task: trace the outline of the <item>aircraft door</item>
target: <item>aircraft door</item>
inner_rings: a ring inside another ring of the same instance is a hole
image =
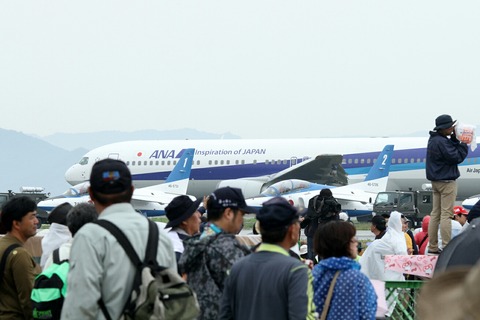
[[[297,157],[291,157],[290,162],[290,167],[296,164],[297,164],[297,159],[298,161]]]
[[[118,160],[119,158],[119,153],[110,153],[108,156],[109,160],[110,159]]]

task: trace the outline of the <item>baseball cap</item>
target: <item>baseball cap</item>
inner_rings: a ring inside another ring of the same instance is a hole
[[[209,199],[207,203],[207,211],[211,208],[232,208],[239,209],[245,212],[250,213],[255,213],[258,211],[256,208],[248,206],[247,205],[241,189],[237,188],[227,187],[223,187],[216,190],[210,194]]]
[[[468,215],[468,211],[464,208],[461,206],[454,206],[454,214],[457,215]]]
[[[299,213],[297,209],[293,206],[285,199],[281,197],[275,197],[263,203],[262,207],[257,214],[257,220],[259,220],[261,228],[267,230],[277,229],[283,227],[291,225],[293,222],[299,218]]]
[[[93,191],[104,194],[115,194],[123,192],[131,188],[132,184],[132,180],[130,171],[124,162],[120,160],[108,159],[104,159],[97,162],[93,165],[90,177],[90,187]]]

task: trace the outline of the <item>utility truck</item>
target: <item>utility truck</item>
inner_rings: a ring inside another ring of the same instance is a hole
[[[402,190],[380,192],[378,193],[373,206],[373,215],[381,215],[385,213],[389,214],[393,211],[397,211],[401,213],[414,223],[413,227],[419,227],[424,216],[430,214],[432,209],[432,203],[433,197],[430,183],[422,185],[422,190],[414,190],[400,191]]]
[[[6,202],[15,196],[25,196],[29,197],[37,203],[49,197],[49,193],[43,192],[45,188],[39,187],[21,187],[19,192],[13,192],[12,190],[8,190],[8,192],[0,193],[0,208]],[[44,210],[37,208],[37,218],[39,222],[37,227],[40,228],[43,223],[47,223],[48,213]]]

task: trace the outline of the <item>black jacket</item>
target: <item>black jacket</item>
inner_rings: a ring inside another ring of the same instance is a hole
[[[430,131],[430,137],[428,141],[426,160],[426,178],[431,181],[452,180],[456,180],[460,175],[457,165],[464,161],[468,153],[468,146],[465,144],[460,142],[454,135],[450,138],[444,136],[434,131]]]

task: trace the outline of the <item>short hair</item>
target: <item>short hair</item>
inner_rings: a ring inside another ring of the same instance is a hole
[[[73,237],[77,233],[80,228],[87,223],[92,222],[98,219],[98,214],[95,209],[93,205],[89,203],[79,203],[71,209],[69,211],[67,214],[67,225]]]
[[[371,224],[376,227],[379,231],[385,231],[386,229],[386,221],[384,217],[380,215],[375,215],[372,219]]]
[[[213,207],[210,203],[211,200],[209,198],[207,201],[207,220],[210,221],[215,221],[220,219],[222,215],[226,208],[222,207]]]
[[[275,244],[279,243],[283,241],[291,224],[287,226],[284,226],[277,228],[269,230],[266,230],[261,227],[261,222],[260,224],[260,230],[262,241],[262,242],[271,244]]]
[[[90,189],[92,200],[96,201],[100,204],[104,206],[108,206],[113,204],[122,203],[130,203],[132,196],[133,192],[133,188],[130,188],[125,191],[119,193],[113,194],[104,194],[97,192],[90,187],[89,189]]]
[[[351,257],[350,248],[350,242],[356,233],[356,229],[351,223],[339,220],[334,220],[320,225],[315,234],[314,239],[314,250],[319,256],[322,259],[333,257]]]
[[[66,202],[64,202],[53,209],[48,216],[47,220],[49,224],[55,223],[67,226],[66,220],[66,216],[69,210],[73,207],[70,203]]]
[[[1,223],[7,232],[12,231],[13,221],[21,221],[24,216],[31,212],[36,210],[37,206],[34,200],[27,196],[15,196],[7,201],[2,207],[0,219]]]

